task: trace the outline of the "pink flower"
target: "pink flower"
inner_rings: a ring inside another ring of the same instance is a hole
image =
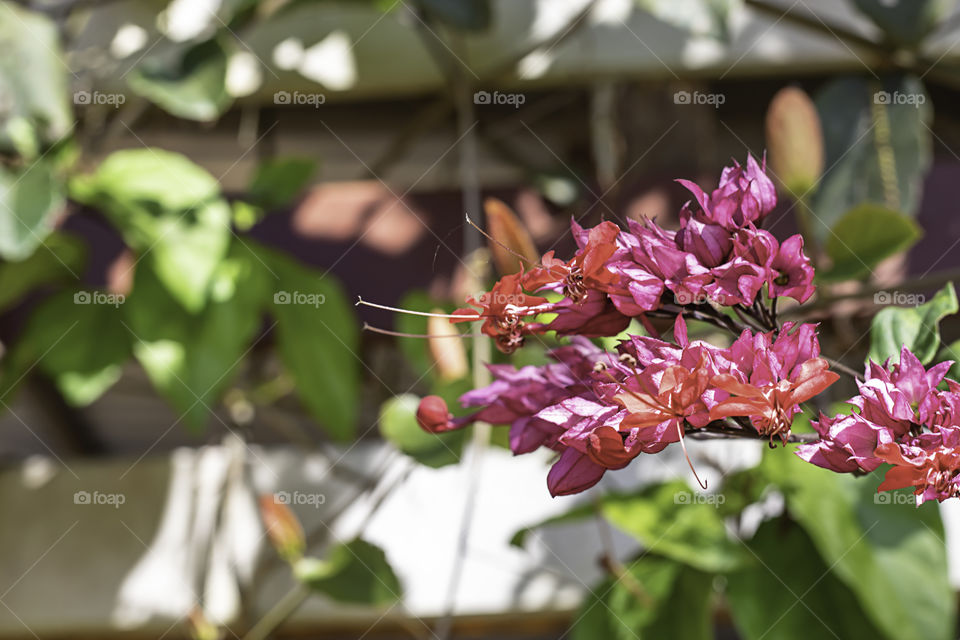
[[[731,231],[741,228],[751,223],[758,224],[772,211],[776,204],[776,189],[765,173],[765,166],[758,165],[752,155],[748,155],[746,170],[734,161],[733,166],[724,168],[718,187],[709,196],[696,184],[687,180],[677,180],[692,193],[700,206],[702,221],[719,225]],[[690,210],[685,206],[680,216],[692,217]]]

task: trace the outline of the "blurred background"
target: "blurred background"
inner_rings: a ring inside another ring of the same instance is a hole
[[[917,318],[912,335],[958,310],[951,282],[960,266],[956,186],[960,181],[960,7],[941,0],[0,0],[0,506],[0,638],[747,638],[955,638],[958,513],[896,493],[879,503],[865,483],[792,466],[792,455],[751,442],[690,443],[710,493],[685,493],[690,471],[678,451],[643,458],[582,496],[550,499],[545,483],[549,452],[513,459],[501,427],[427,437],[413,420],[419,397],[434,392],[452,401],[483,375],[479,361],[542,363],[549,340],[506,358],[481,341],[405,339],[365,329],[436,335],[444,326],[354,302],[450,311],[518,263],[465,222],[464,214],[524,255],[573,254],[570,217],[585,225],[648,217],[670,228],[688,195],[675,177],[713,189],[724,165],[765,155],[782,195],[768,227],[780,238],[801,231],[822,276],[819,296],[790,313],[821,323],[823,349],[858,371],[871,348],[870,322],[891,303]],[[960,330],[949,318],[928,342],[929,360],[949,358]],[[837,384],[835,401],[856,392]]]

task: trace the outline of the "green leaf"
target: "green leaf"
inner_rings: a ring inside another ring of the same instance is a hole
[[[3,98],[3,106],[0,110],[0,152],[13,153],[15,149],[6,125],[8,121],[21,118],[29,122],[44,148],[69,135],[73,122],[68,85],[68,72],[55,23],[42,14],[25,10],[10,2],[0,2],[0,62],[0,94]]]
[[[416,0],[416,3],[432,17],[442,23],[449,26],[467,31],[478,31],[488,29],[492,20],[492,12],[489,0]]]
[[[939,323],[945,317],[958,312],[958,302],[953,284],[949,282],[945,287],[936,293],[930,301],[915,307],[888,307],[880,311],[872,320],[870,336],[871,341],[869,356],[874,362],[883,363],[888,357],[898,363],[901,346],[905,347],[912,351],[922,363],[927,364],[933,360],[940,345]]]
[[[912,0],[908,2],[892,2],[888,0],[854,0],[854,5],[884,31],[887,36],[893,43],[906,46],[919,45],[925,36],[929,34],[946,15],[950,13],[955,4],[955,0]]]
[[[134,344],[134,354],[158,390],[190,427],[199,428],[205,426],[222,395],[238,371],[243,357],[261,324],[261,310],[270,287],[269,280],[258,260],[239,244],[232,247],[229,257],[219,264],[211,283],[211,295],[205,308],[198,314],[187,313],[159,281],[159,276],[145,265],[138,266],[134,287],[124,307],[127,329]]]
[[[427,466],[437,468],[458,462],[462,452],[465,431],[460,430],[444,434],[430,434],[421,429],[416,420],[416,413],[419,403],[419,397],[411,394],[403,394],[391,398],[382,405],[378,424],[382,436],[396,446],[400,451]]]
[[[946,375],[946,377],[955,381],[960,380],[960,339],[948,345],[944,346],[938,354],[936,360],[940,362],[947,360],[952,360],[953,364]]]
[[[821,122],[825,145],[827,169],[812,200],[811,228],[822,241],[827,241],[831,230],[846,212],[865,202],[883,203],[888,207],[912,216],[916,215],[922,191],[922,180],[932,162],[932,145],[930,129],[932,110],[922,82],[914,76],[895,76],[878,83],[863,77],[841,78],[830,82],[817,93],[815,100]],[[892,152],[893,172],[888,162],[882,169],[877,150],[878,145],[888,148],[875,138],[879,129],[873,119],[874,108],[882,108],[889,122],[889,148]],[[895,194],[884,188],[883,175],[891,176],[890,186]],[[877,104],[884,95],[880,91],[886,92],[887,104]],[[891,195],[895,196],[896,202],[888,201]]]
[[[878,205],[864,203],[847,212],[836,224],[827,238],[826,250],[833,263],[829,271],[821,277],[826,281],[839,281],[856,279],[871,273],[873,268],[886,258],[906,250],[913,246],[922,234],[920,227],[909,217]]]
[[[875,492],[882,479],[883,469],[862,478],[833,473],[806,463],[786,449],[766,452],[762,466],[783,491],[788,513],[809,535],[824,562],[853,593],[870,620],[885,636],[902,640],[947,640],[953,637],[956,621],[956,597],[948,578],[943,526],[935,503],[916,508],[914,500],[892,500],[889,495]]]
[[[83,406],[95,400],[119,378],[122,364],[130,357],[130,345],[122,321],[122,298],[103,293],[63,291],[45,300],[31,316],[22,335],[18,339],[5,369],[4,390],[35,366],[51,378],[69,403],[78,406]]]
[[[94,174],[75,178],[70,184],[71,196],[81,202],[102,209],[123,234],[125,240],[135,250],[144,254],[163,284],[187,310],[197,312],[205,305],[211,279],[220,262],[226,254],[230,239],[231,209],[221,196],[218,183],[211,175],[182,155],[158,149],[116,151],[102,163]]]
[[[836,637],[852,640],[873,640],[883,637],[869,621],[850,589],[833,574],[821,558],[809,537],[799,526],[784,517],[763,523],[747,546],[760,562],[727,575],[727,600],[738,631],[747,640],[774,638],[785,640],[805,640],[811,637]]]
[[[608,579],[592,589],[576,617],[570,633],[573,640],[636,640],[668,638],[681,638],[685,640],[709,639],[713,637],[709,597],[711,592],[711,577],[669,560],[652,555],[644,555],[633,562],[619,579]]]
[[[39,161],[21,171],[10,171],[0,168],[0,257],[9,260],[23,260],[31,255],[51,231],[57,214],[61,212],[65,204],[62,185],[51,163],[44,161]]]
[[[684,482],[675,481],[646,488],[635,494],[618,494],[605,496],[602,500],[602,513],[613,525],[636,538],[644,547],[650,551],[707,572],[721,572],[729,570],[748,560],[741,546],[733,541],[728,534],[719,508],[722,495],[707,495],[692,492]]]
[[[312,160],[304,158],[272,158],[264,161],[259,165],[249,187],[248,194],[254,204],[267,209],[273,209],[290,204],[306,187],[310,182],[317,170],[317,163]]]
[[[202,43],[171,47],[155,55],[149,56],[139,63],[127,76],[129,86],[136,93],[150,100],[172,115],[190,120],[213,121],[231,104],[232,100],[226,89],[227,53],[222,44],[215,38]]]
[[[86,258],[86,251],[84,245],[74,237],[60,233],[52,233],[46,240],[43,246],[22,262],[7,262],[0,265],[0,311],[7,310],[20,301],[26,294],[43,285],[61,282],[72,282],[81,270]]]
[[[325,559],[303,558],[294,564],[294,575],[312,590],[324,594],[337,601],[376,606],[388,606],[401,600],[402,588],[383,551],[378,547],[359,539],[343,544],[339,544],[331,549]]]
[[[356,317],[340,285],[333,277],[308,268],[278,252],[248,243],[250,248],[264,265],[270,276],[270,285],[267,300],[269,311],[276,320],[276,340],[281,359],[295,382],[297,394],[305,407],[335,438],[346,440],[354,434],[359,398],[359,368],[361,361],[358,355],[359,331]]]

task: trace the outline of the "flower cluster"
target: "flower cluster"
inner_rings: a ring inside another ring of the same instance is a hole
[[[905,346],[901,351],[899,365],[868,363],[865,380],[858,383],[860,393],[849,401],[855,411],[848,415],[841,414],[832,418],[822,415],[814,425],[820,436],[820,442],[801,446],[797,455],[816,465],[838,472],[871,472],[884,463],[892,464],[878,490],[882,491],[913,487],[919,504],[932,499],[940,501],[960,495],[960,384],[946,379],[946,391],[938,388],[952,362],[944,362],[927,369]]]
[[[579,335],[550,354],[555,363],[539,366],[490,365],[495,382],[464,394],[460,400],[464,407],[483,407],[466,416],[453,418],[443,400],[434,395],[423,399],[417,416],[422,428],[432,432],[448,431],[476,421],[510,425],[510,445],[515,454],[527,453],[543,446],[561,453],[548,476],[548,486],[553,496],[580,492],[597,483],[606,470],[622,468],[641,453],[656,453],[681,440],[687,432],[704,429],[730,433],[753,431],[759,436],[786,441],[797,406],[821,391],[838,379],[820,356],[814,325],[785,324],[778,332],[756,333],[746,329],[729,348],[719,348],[703,341],[688,341],[684,318],[678,315],[674,329],[675,344],[651,337],[633,336],[620,342],[615,352],[606,352]]]
[[[680,181],[693,195],[697,205],[686,204],[680,212],[680,230],[661,229],[655,222],[628,220],[628,230],[608,221],[588,230],[571,223],[578,250],[569,262],[558,259],[551,250],[532,270],[503,277],[490,292],[467,300],[471,307],[457,310],[457,321],[484,320],[480,331],[493,338],[500,349],[509,354],[521,346],[528,335],[554,331],[557,335],[614,336],[628,326],[630,318],[658,312],[674,315],[682,308],[695,309],[719,323],[714,305],[751,307],[765,288],[769,298],[790,297],[802,303],[813,294],[813,269],[804,253],[802,236],[796,234],[780,244],[772,234],[758,227],[776,204],[774,185],[751,155],[745,168],[736,163],[724,170],[718,188],[708,195],[692,182]],[[550,322],[537,322],[536,315],[557,314]],[[563,297],[555,303],[542,296],[549,291]]]

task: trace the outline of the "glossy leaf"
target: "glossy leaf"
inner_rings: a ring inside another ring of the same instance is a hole
[[[821,558],[809,537],[798,525],[784,518],[764,522],[750,541],[745,543],[758,562],[749,567],[728,574],[726,596],[737,630],[745,640],[759,640],[763,638],[776,638],[784,640],[805,640],[812,637],[837,637],[846,640],[873,640],[883,637],[869,621],[851,590],[834,575]]]
[[[958,312],[958,300],[952,283],[949,283],[927,302],[915,307],[886,307],[876,314],[871,322],[869,358],[881,364],[889,357],[895,362],[899,361],[899,356],[902,346],[907,347],[925,364],[930,363],[936,355],[941,343],[940,337],[939,324],[942,319]]]
[[[836,281],[856,279],[871,273],[873,268],[886,258],[906,250],[913,246],[922,235],[921,229],[913,219],[900,213],[872,204],[863,204],[847,212],[832,229],[826,240],[826,251],[832,261],[832,266],[821,278],[826,281]]]
[[[0,257],[9,260],[23,260],[30,256],[52,230],[55,218],[62,211],[65,204],[64,189],[51,163],[41,160],[19,171],[10,171],[0,167]]]
[[[233,101],[226,90],[227,52],[218,40],[214,39],[198,44],[172,47],[144,59],[127,75],[128,83],[132,90],[153,102],[172,115],[190,120],[211,121],[218,117]]]
[[[324,559],[304,558],[294,563],[294,575],[311,589],[340,602],[378,606],[387,606],[395,603],[401,598],[402,588],[383,551],[378,547],[362,540],[357,539],[345,544],[338,544],[329,551]]]

